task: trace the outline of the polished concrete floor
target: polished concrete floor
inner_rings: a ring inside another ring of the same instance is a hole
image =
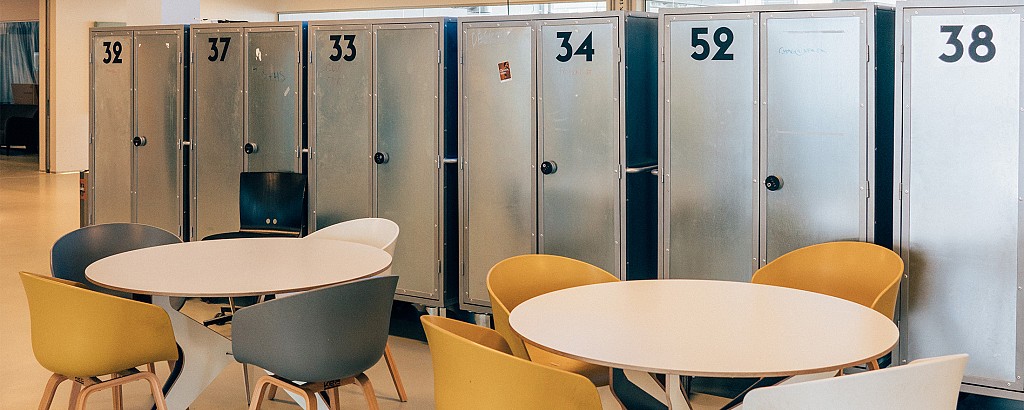
[[[56,239],[79,226],[78,174],[46,174],[37,172],[37,156],[16,155],[0,156],[0,410],[37,408],[41,391],[50,374],[37,363],[32,353],[29,326],[29,316],[24,292],[17,273],[23,271],[49,273],[49,249]],[[383,360],[367,372],[374,386],[382,409],[433,409],[433,376],[428,348],[418,332],[414,311],[400,306],[394,310],[397,315],[391,334],[409,337],[392,336],[390,342],[409,396],[408,403],[399,402]],[[227,368],[191,406],[192,410],[233,410],[246,408],[241,365],[235,364]],[[963,394],[958,408],[975,409],[1024,409],[1024,403]],[[150,409],[151,403],[144,385],[138,384],[125,388],[126,409]],[[345,387],[340,409],[362,409],[367,407],[356,386]],[[208,318],[216,308],[191,299],[184,311],[198,318]],[[695,408],[714,408],[726,400],[712,396],[694,395]],[[58,391],[52,408],[66,408],[69,388],[67,382]],[[110,408],[110,394],[97,394],[88,403],[94,408]],[[285,399],[267,404],[265,410],[294,409],[299,407]],[[600,390],[605,410],[619,408],[606,387]],[[160,378],[166,377],[167,367],[157,365]],[[219,326],[218,331],[230,334],[230,326]]]

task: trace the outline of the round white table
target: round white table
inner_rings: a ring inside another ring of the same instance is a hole
[[[900,333],[894,323],[883,315],[862,305],[826,295],[786,288],[738,282],[691,280],[652,280],[607,283],[570,288],[542,295],[525,301],[510,313],[510,326],[524,339],[542,348],[587,362],[623,369],[668,374],[668,402],[671,409],[689,407],[679,388],[680,376],[741,377],[792,376],[834,371],[875,360],[889,352],[896,344]]]
[[[171,307],[169,296],[207,297],[237,297],[295,292],[352,281],[381,273],[391,266],[391,256],[383,250],[362,244],[332,240],[284,238],[258,238],[189,242],[146,248],[114,255],[100,260],[86,267],[86,278],[100,286],[137,294],[153,295],[153,302],[166,310],[171,320],[176,339],[183,352],[181,371],[166,393],[168,409],[186,409],[232,360],[230,340]]]

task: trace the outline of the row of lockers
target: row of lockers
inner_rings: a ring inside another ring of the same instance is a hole
[[[133,220],[178,231],[188,240],[237,228],[237,174],[243,170],[306,171],[310,177],[310,230],[357,217],[378,216],[396,220],[404,231],[393,271],[401,277],[399,300],[487,313],[486,272],[496,261],[517,254],[541,251],[587,260],[625,279],[700,278],[748,281],[753,270],[793,248],[831,240],[867,240],[895,248],[908,264],[900,304],[900,360],[966,351],[972,355],[964,388],[1008,396],[1024,390],[1020,379],[1022,350],[1019,251],[1020,58],[1020,5],[908,4],[899,10],[864,2],[827,5],[719,7],[673,10],[658,15],[635,13],[243,24],[103,29],[93,30],[92,223]]]

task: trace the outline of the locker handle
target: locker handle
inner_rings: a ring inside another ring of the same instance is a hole
[[[132,144],[137,147],[145,146],[147,142],[146,138],[143,136],[137,136],[132,139]]]
[[[447,157],[442,160],[442,162],[445,164],[457,164],[458,162],[458,158],[447,158]]]
[[[258,145],[254,143],[249,142],[249,143],[244,144],[243,149],[246,154],[252,154],[258,152]]]
[[[655,165],[651,165],[640,167],[627,167],[624,171],[628,174],[633,174],[649,172],[653,175],[658,175],[659,166],[656,163]]]
[[[373,159],[376,164],[384,164],[388,162],[389,160],[389,155],[386,153],[382,152],[378,152],[374,154]]]
[[[782,179],[770,174],[764,181],[764,184],[767,190],[772,191],[777,191],[783,187],[783,183]]]
[[[543,161],[540,167],[541,171],[544,175],[548,175],[557,172],[557,164],[553,161]]]

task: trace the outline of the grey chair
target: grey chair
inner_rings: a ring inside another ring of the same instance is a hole
[[[372,385],[364,373],[381,359],[387,341],[392,302],[398,281],[397,275],[370,278],[305,292],[240,309],[235,314],[232,331],[232,346],[234,358],[241,363],[255,365],[273,373],[259,379],[252,394],[252,408],[260,408],[268,386],[276,386],[304,398],[308,410],[316,410],[316,395],[322,392],[333,392],[331,403],[339,403],[338,387],[353,383],[359,384],[371,409],[378,408]]]
[[[147,301],[148,296],[134,295],[98,286],[88,281],[85,275],[85,269],[92,263],[108,256],[133,250],[183,242],[175,234],[153,226],[133,223],[109,223],[84,227],[64,235],[55,242],[51,250],[51,272],[54,277],[81,283],[88,288],[99,292],[121,297]],[[171,298],[171,305],[177,310],[185,304],[185,298]]]

